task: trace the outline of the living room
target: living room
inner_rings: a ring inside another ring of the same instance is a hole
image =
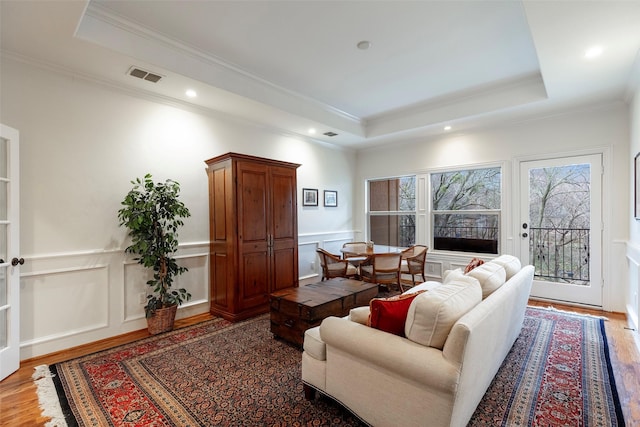
[[[145,81],[119,84],[130,77],[120,67],[123,55],[73,36],[86,4],[82,2],[2,2],[2,42],[0,123],[20,131],[20,255],[26,262],[20,267],[20,356],[23,360],[112,337],[147,327],[138,295],[144,291],[144,271],[122,252],[126,244],[126,231],[118,226],[117,212],[132,180],[149,172],[158,180],[173,179],[181,183],[183,200],[192,213],[180,234],[179,258],[190,270],[178,280],[194,297],[178,311],[181,319],[209,312],[208,262],[209,210],[205,160],[230,151],[298,163],[298,208],[299,274],[302,281],[320,277],[314,248],[339,245],[348,240],[367,240],[365,184],[368,179],[410,175],[427,176],[431,171],[488,165],[501,167],[504,175],[501,252],[519,255],[519,189],[515,184],[520,164],[528,160],[598,153],[603,159],[602,309],[626,314],[638,329],[638,283],[640,259],[640,227],[634,217],[634,158],[640,150],[640,66],[637,54],[640,40],[637,29],[627,37],[635,46],[635,63],[626,73],[624,88],[598,98],[585,98],[548,113],[524,114],[506,121],[475,113],[473,123],[448,132],[433,124],[422,135],[399,135],[384,144],[355,148],[257,122],[148,90]],[[338,207],[303,207],[301,188],[338,191]],[[435,267],[430,276],[436,280],[450,265],[467,263],[470,255],[430,252],[427,259]],[[70,67],[73,62],[94,63],[118,76],[109,81]],[[416,239],[429,245],[429,232],[425,229]],[[145,61],[129,58],[130,65],[147,65]]]

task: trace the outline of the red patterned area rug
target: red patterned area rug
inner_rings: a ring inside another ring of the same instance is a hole
[[[475,412],[469,426],[582,426],[625,426],[616,388],[605,331],[604,319],[590,316],[579,315],[556,310],[528,307],[522,331]]]
[[[269,330],[269,316],[259,317],[234,324],[218,319],[50,366],[37,368],[39,396],[44,409],[47,383],[58,392],[49,391],[61,415],[55,416],[56,410],[52,408],[53,426],[362,426],[362,422],[346,410],[327,398],[319,397],[310,402],[305,400],[300,378],[301,356],[299,349],[273,337]],[[470,425],[537,426],[624,426],[613,378],[602,320],[554,311],[528,308],[523,331],[476,411]]]

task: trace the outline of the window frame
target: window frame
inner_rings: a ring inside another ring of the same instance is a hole
[[[484,256],[490,257],[499,255],[503,248],[503,237],[507,229],[504,220],[504,208],[507,196],[505,193],[505,179],[506,169],[504,163],[492,163],[488,164],[464,165],[450,167],[433,169],[426,172],[427,178],[427,215],[429,219],[427,228],[430,251],[445,254]],[[432,180],[434,174],[442,174],[478,170],[484,169],[498,169],[500,173],[499,186],[500,195],[499,208],[495,209],[446,210],[434,210],[433,205]],[[496,241],[496,252],[485,252],[465,251],[446,249],[435,249],[435,226],[436,222],[435,217],[440,214],[465,215],[493,215],[497,216],[496,223],[498,227]]]
[[[414,217],[414,227],[413,244],[416,244],[418,237],[418,200],[419,196],[418,191],[418,174],[401,174],[399,175],[393,176],[369,178],[365,180],[365,192],[366,196],[365,201],[366,225],[366,232],[367,240],[372,240],[371,221],[371,217],[381,217],[411,215]],[[376,181],[387,181],[404,178],[413,178],[414,182],[414,210],[403,210],[371,211],[371,204],[370,183]]]

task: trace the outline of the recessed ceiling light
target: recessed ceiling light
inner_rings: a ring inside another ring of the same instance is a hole
[[[591,59],[595,58],[599,56],[603,53],[603,48],[601,45],[597,45],[591,47],[586,50],[584,55],[586,59]]]
[[[308,131],[309,134],[314,134],[316,133],[316,129],[314,128],[309,128]]]
[[[445,129],[443,130],[448,131],[452,129],[452,127],[448,125],[443,128]]]
[[[371,46],[371,42],[366,40],[364,40],[357,43],[357,48],[361,50],[366,50],[370,48]]]
[[[195,90],[189,89],[185,92],[185,93],[187,97],[192,98],[198,97],[197,96],[197,94]]]

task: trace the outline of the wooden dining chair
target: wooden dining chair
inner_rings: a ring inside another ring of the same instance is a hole
[[[358,268],[360,263],[367,258],[367,242],[348,242],[344,243],[341,251],[344,259],[348,260],[351,264]]]
[[[425,268],[425,264],[428,247],[423,245],[414,245],[402,252],[401,274],[410,274],[412,277],[412,285],[415,286],[415,276],[420,274],[423,282],[426,281],[424,273]]]
[[[322,280],[327,280],[332,278],[341,277],[351,278],[358,276],[358,271],[356,267],[350,264],[348,260],[342,259],[338,256],[331,253],[319,247],[316,251],[319,256],[322,269]]]
[[[400,292],[404,291],[401,281],[400,267],[402,258],[401,253],[383,253],[369,256],[366,260],[360,263],[360,279],[373,283],[384,285],[389,289],[389,285],[397,285]]]

